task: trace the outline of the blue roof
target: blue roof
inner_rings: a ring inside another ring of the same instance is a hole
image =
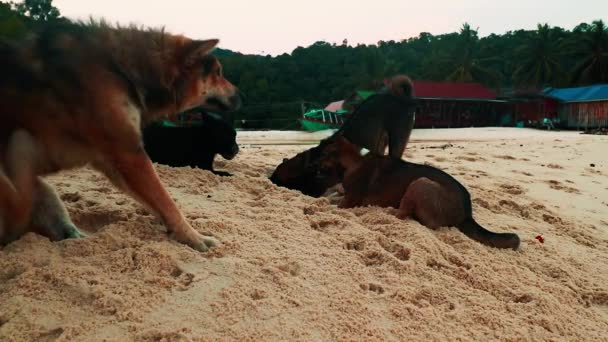
[[[547,88],[542,92],[546,95],[552,97],[560,101],[567,102],[580,102],[595,101],[608,100],[608,84],[603,84],[599,85],[595,85],[582,87],[570,88]]]

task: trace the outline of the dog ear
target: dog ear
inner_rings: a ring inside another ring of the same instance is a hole
[[[219,43],[219,39],[211,39],[207,40],[195,40],[190,43],[186,48],[184,56],[184,64],[187,66],[191,66],[201,59],[204,56],[210,53],[215,47]]]

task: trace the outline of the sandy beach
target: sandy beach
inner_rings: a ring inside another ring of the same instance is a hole
[[[196,230],[220,239],[221,245],[208,254],[200,253],[168,239],[163,225],[138,204],[112,186],[103,176],[87,168],[62,173],[48,178],[60,194],[76,224],[89,234],[87,238],[54,242],[32,233],[0,249],[0,341],[491,341],[608,341],[608,136],[585,135],[569,131],[556,132],[511,128],[469,128],[465,129],[415,129],[403,158],[416,162],[433,164],[453,175],[471,191],[475,220],[493,231],[518,233],[523,243],[519,251],[493,249],[470,240],[453,227],[433,231],[412,220],[398,220],[391,209],[370,207],[342,210],[327,198],[313,198],[274,185],[267,179],[280,161],[306,149],[329,132],[239,132],[240,154],[229,162],[217,157],[216,168],[235,174],[227,179],[199,169],[156,166],[162,180]]]

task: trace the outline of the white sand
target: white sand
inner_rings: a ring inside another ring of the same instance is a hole
[[[206,171],[156,166],[168,188],[197,231],[214,235],[224,243],[212,253],[202,254],[169,240],[159,222],[90,169],[67,172],[50,178],[67,205],[75,222],[90,234],[88,238],[53,243],[32,233],[0,250],[0,341],[237,341],[320,340],[360,341],[501,340],[608,341],[608,137],[521,129],[485,128],[481,129],[415,130],[405,157],[412,161],[427,162],[445,169],[468,187],[474,199],[474,218],[491,230],[517,232],[523,240],[521,251],[497,250],[478,244],[451,227],[434,232],[415,222],[398,220],[389,209],[376,208],[338,209],[326,199],[316,199],[272,185],[266,178],[280,161],[311,146],[303,145],[256,145],[318,141],[325,133],[238,132],[243,151],[234,160],[217,162],[217,168],[236,173],[232,178],[219,178]],[[542,245],[534,237],[540,234],[546,239]]]

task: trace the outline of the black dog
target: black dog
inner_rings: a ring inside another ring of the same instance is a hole
[[[189,166],[208,170],[219,176],[232,176],[227,172],[213,170],[213,162],[216,154],[220,154],[224,159],[231,160],[236,156],[239,150],[236,140],[236,132],[232,126],[220,117],[212,114],[202,113],[202,125],[198,126],[176,127],[170,127],[152,124],[144,128],[143,134],[144,148],[152,161],[158,163],[176,167]]]

